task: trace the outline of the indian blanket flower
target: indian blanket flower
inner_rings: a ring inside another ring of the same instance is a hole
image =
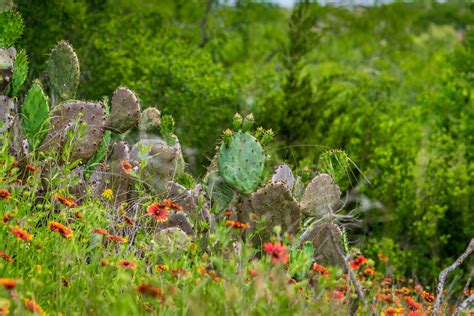
[[[69,197],[67,198],[62,196],[58,194],[55,194],[54,196],[56,200],[60,202],[62,204],[68,207],[69,207],[73,208],[78,206],[78,205],[73,197]]]
[[[129,217],[125,215],[124,214],[123,218],[125,222],[129,225],[133,226],[135,223],[135,221]]]
[[[10,290],[15,288],[17,284],[17,281],[15,279],[7,278],[0,278],[0,286],[2,286],[7,289]]]
[[[7,213],[6,215],[5,213],[5,215],[1,217],[1,221],[4,223],[8,223],[12,218],[12,216],[11,215]]]
[[[122,267],[129,270],[135,270],[137,266],[135,262],[132,261],[122,260],[118,262],[117,267]]]
[[[69,240],[71,240],[71,239],[73,235],[73,231],[69,228],[57,222],[53,221],[48,223],[48,228],[52,231],[57,231],[65,238]]]
[[[238,221],[227,221],[225,225],[228,227],[230,227],[238,229],[247,229],[251,226],[249,224],[240,222]]]
[[[412,310],[418,310],[422,308],[422,304],[421,304],[417,302],[412,298],[408,296],[404,296],[403,299],[407,304],[408,307]]]
[[[11,197],[10,193],[7,191],[2,189],[1,191],[0,189],[0,198],[10,199]]]
[[[136,291],[141,294],[150,296],[156,298],[161,298],[163,294],[161,289],[154,287],[153,286],[149,284],[143,283],[137,287]]]
[[[404,311],[402,308],[398,308],[388,307],[381,313],[381,316],[404,316]]]
[[[14,235],[15,235],[18,240],[21,240],[28,241],[32,240],[32,235],[27,232],[17,225],[18,226],[13,226],[9,228],[10,232]]]
[[[93,230],[92,229],[91,234],[104,235],[108,235],[108,231],[104,229],[98,228]]]
[[[112,189],[108,188],[109,189],[105,189],[102,193],[101,196],[106,199],[111,200],[113,196],[113,192]]]
[[[147,212],[148,214],[155,217],[158,222],[164,222],[168,220],[168,217],[169,211],[164,204],[156,202],[147,207]]]
[[[367,262],[367,260],[364,256],[360,255],[359,256],[350,261],[350,263],[349,263],[352,269],[356,270],[361,266]]]
[[[376,276],[377,273],[376,272],[373,268],[368,268],[364,270],[364,274],[368,276]]]
[[[33,300],[25,299],[24,303],[25,307],[25,308],[34,313],[43,313],[43,309],[34,301]]]
[[[6,261],[10,263],[13,262],[13,259],[6,253],[1,250],[0,251],[0,258],[1,258]]]
[[[131,164],[128,160],[122,160],[120,163],[121,167],[124,172],[124,173],[129,174],[133,171],[133,168]]]
[[[325,276],[326,278],[330,276],[329,272],[326,267],[325,267],[322,265],[315,263],[314,262],[313,269],[314,271],[318,272],[320,276]]]
[[[169,266],[167,265],[155,265],[155,271],[160,272],[166,271],[169,270]]]
[[[109,234],[105,237],[108,239],[115,242],[120,243],[126,243],[127,241],[127,239],[123,237],[115,235]]]
[[[429,293],[425,291],[423,291],[422,294],[423,298],[428,302],[430,303],[435,301],[435,297]]]
[[[387,256],[383,255],[382,253],[378,253],[377,255],[379,259],[380,260],[384,262],[387,262],[389,260]]]
[[[173,202],[172,200],[167,199],[163,201],[163,205],[166,207],[171,208],[173,210],[177,211],[181,211],[183,210],[182,206]]]
[[[28,171],[35,172],[35,173],[39,171],[39,168],[35,167],[31,165],[27,165],[26,168]]]
[[[285,246],[278,242],[276,243],[274,243],[268,242],[264,244],[264,251],[271,255],[275,264],[281,261],[284,265],[288,262],[289,256],[286,251],[287,250],[286,246]]]

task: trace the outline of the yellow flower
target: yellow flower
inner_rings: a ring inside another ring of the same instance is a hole
[[[105,189],[102,194],[102,197],[106,199],[111,200],[113,196],[113,192],[112,189]]]

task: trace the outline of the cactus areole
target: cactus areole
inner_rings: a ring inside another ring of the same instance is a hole
[[[218,159],[218,166],[221,174],[229,185],[241,193],[248,193],[252,192],[259,186],[263,172],[264,164],[264,154],[263,149],[259,142],[250,134],[245,132],[239,131],[232,138],[229,144],[222,144]]]

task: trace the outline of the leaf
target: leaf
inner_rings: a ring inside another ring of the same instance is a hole
[[[34,149],[40,144],[46,135],[49,127],[49,112],[48,101],[38,81],[35,81],[26,96],[22,108],[23,126],[30,146]]]

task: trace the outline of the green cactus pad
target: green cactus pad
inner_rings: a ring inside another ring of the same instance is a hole
[[[23,126],[25,133],[30,145],[34,150],[42,141],[48,132],[49,124],[48,120],[49,116],[49,107],[47,98],[38,82],[34,82],[32,86],[26,95],[21,109],[23,121]]]
[[[259,186],[264,168],[264,153],[261,145],[253,136],[248,133],[239,131],[233,136],[231,141],[228,145],[222,144],[218,159],[218,167],[221,174],[229,185],[241,193],[249,193],[253,191]]]
[[[227,184],[225,180],[220,174],[217,165],[216,156],[212,161],[204,178],[203,181],[206,191],[211,200],[214,205],[217,204],[217,210],[221,211],[225,209],[233,199],[236,194],[234,190]]]
[[[14,104],[12,99],[6,96],[1,96],[0,94],[0,134],[4,133],[4,132],[10,128],[12,124],[14,119],[13,112]]]
[[[283,165],[278,166],[275,171],[272,177],[271,181],[274,183],[278,182],[282,182],[286,184],[289,188],[292,191],[295,183],[295,178],[290,167],[285,164],[281,164]]]
[[[0,94],[8,94],[5,92],[3,92],[7,86],[11,83],[13,77],[14,65],[14,60],[16,55],[16,51],[14,47],[11,47],[7,49],[0,48]]]
[[[40,150],[45,151],[59,150],[62,147],[64,139],[61,137],[66,129],[75,124],[76,118],[81,123],[87,123],[84,136],[74,144],[74,149],[70,158],[72,162],[79,159],[84,162],[91,158],[96,152],[103,138],[105,121],[105,111],[103,105],[98,102],[72,101],[70,102],[64,102],[60,104],[52,111],[50,122],[51,128],[42,145]]]
[[[316,222],[302,234],[298,243],[301,247],[305,242],[309,241],[313,244],[315,260],[319,263],[326,265],[334,265],[345,269],[344,259],[341,255],[343,252],[342,235],[341,231],[337,225],[331,222]]]
[[[159,128],[161,123],[161,114],[159,110],[153,107],[145,109],[142,113],[141,112],[139,123],[139,130],[144,132],[157,134],[159,132]]]
[[[309,216],[316,216],[321,217],[331,212],[337,211],[338,206],[340,203],[341,192],[339,187],[333,181],[331,177],[327,174],[319,174],[313,178],[306,188],[301,198],[301,206],[303,213]]]
[[[115,91],[112,98],[111,105],[111,113],[107,120],[106,124],[106,128],[115,133],[122,133],[135,126],[138,124],[140,117],[140,103],[134,92],[124,87],[118,87]]]
[[[22,34],[24,25],[23,26],[23,21],[20,14],[14,11],[4,11],[0,12],[0,48],[4,48],[12,46],[16,41]]]
[[[287,185],[284,182],[268,183],[265,187],[259,189],[241,202],[237,207],[239,215],[239,220],[246,223],[252,223],[251,213],[256,214],[259,218],[265,217],[267,225],[265,230],[261,235],[262,240],[268,240],[272,233],[274,227],[278,225],[281,226],[283,232],[295,234],[299,229],[301,217],[301,213],[299,205]]]
[[[47,71],[49,75],[51,85],[55,93],[63,100],[67,100],[74,99],[75,97],[79,82],[80,72],[79,60],[73,48],[65,41],[60,41],[52,50],[49,57],[47,65]]]
[[[26,79],[28,74],[28,59],[26,54],[24,50],[21,50],[17,55],[14,60],[13,65],[13,73],[12,80],[10,83],[10,87],[9,96],[17,96],[20,91],[21,90]]]

